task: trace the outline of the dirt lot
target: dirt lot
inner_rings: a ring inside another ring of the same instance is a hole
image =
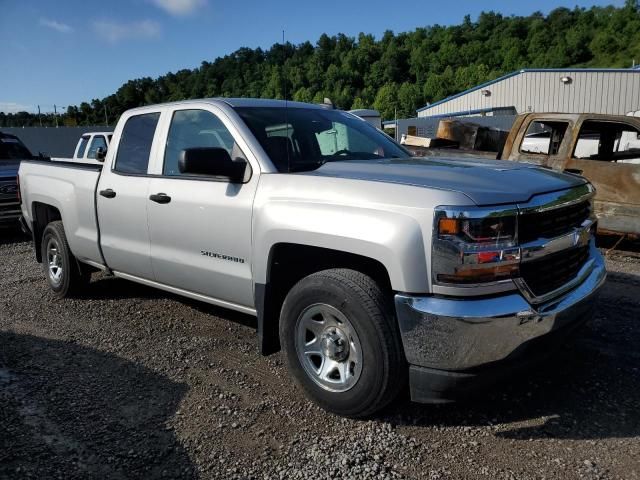
[[[307,402],[290,381],[279,355],[263,359],[257,352],[254,319],[171,296],[122,280],[95,276],[85,299],[55,301],[27,242],[14,235],[0,232],[0,464],[1,478],[338,478],[621,479],[640,479],[640,257],[619,252],[608,258],[610,273],[594,322],[581,331],[579,338],[549,364],[484,396],[473,397],[468,403],[437,407],[412,404],[403,397],[373,421],[351,421],[329,415]]]

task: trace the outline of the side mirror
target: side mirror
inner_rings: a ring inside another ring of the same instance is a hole
[[[95,154],[95,159],[100,162],[104,162],[105,160],[106,154],[106,150],[102,147],[98,147]]]
[[[182,149],[178,163],[179,171],[184,174],[213,176],[226,178],[232,183],[241,183],[244,181],[247,164],[245,160],[233,160],[226,149],[213,147],[200,147],[196,148]]]

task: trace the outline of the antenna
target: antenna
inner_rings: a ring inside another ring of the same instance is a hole
[[[286,52],[285,35],[285,31],[283,28],[282,33],[283,55],[283,76],[284,78],[283,85],[284,92],[285,108],[287,104],[287,94],[286,73]]]
[[[285,131],[285,146],[287,158],[287,169],[289,173],[291,171],[290,158],[289,148],[290,142],[292,143],[289,138],[288,117],[288,110],[287,87],[286,64],[286,52],[285,35],[285,31],[283,28],[282,33],[283,55],[283,81],[284,99],[285,105],[284,109]]]

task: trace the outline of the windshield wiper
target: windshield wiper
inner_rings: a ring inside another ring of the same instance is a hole
[[[354,160],[367,160],[380,159],[385,157],[370,152],[358,151],[352,151],[344,149],[337,152],[330,156],[323,158],[320,163],[323,164],[329,162],[343,161]]]

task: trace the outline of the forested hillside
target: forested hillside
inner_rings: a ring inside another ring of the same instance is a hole
[[[624,8],[602,7],[568,9],[560,7],[546,15],[535,13],[526,17],[506,17],[494,12],[482,13],[476,21],[467,16],[462,24],[453,26],[431,26],[404,33],[387,32],[380,38],[362,33],[357,37],[322,35],[316,43],[276,44],[267,50],[242,48],[224,57],[202,63],[199,68],[169,73],[154,79],[146,77],[128,81],[111,96],[68,108],[62,120],[67,124],[105,124],[105,110],[111,125],[125,109],[146,104],[200,97],[249,97],[282,98],[286,89],[288,98],[308,102],[320,102],[327,96],[342,109],[374,107],[386,118],[414,116],[416,108],[520,68],[601,67],[630,67],[634,60],[640,63],[640,16],[637,0],[627,0]],[[13,115],[0,114],[0,126],[38,124],[37,115],[20,113]],[[43,121],[51,124],[54,119],[50,116]]]

